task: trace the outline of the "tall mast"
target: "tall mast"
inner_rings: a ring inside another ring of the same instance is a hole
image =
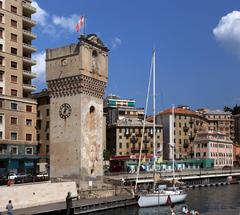
[[[155,50],[153,50],[153,57],[152,61],[153,67],[153,176],[154,184],[154,188],[155,190],[156,183],[155,179],[156,167],[156,140],[155,136],[156,132],[155,133],[156,127],[156,116],[155,118],[156,113],[155,106],[156,106],[155,102],[156,98],[155,81],[155,74],[156,70],[155,59]]]
[[[175,116],[174,109],[174,105],[172,105],[172,160],[173,176],[173,186],[175,189],[175,155],[174,157],[175,153],[175,148],[174,133],[174,128]]]
[[[146,101],[145,106],[145,110],[143,124],[142,134],[140,150],[138,162],[137,175],[136,179],[135,190],[137,190],[137,187],[139,175],[141,162],[142,153],[143,141],[145,132],[146,116],[147,118],[148,108],[148,104],[150,92],[152,78],[153,68],[153,58],[152,56],[151,63],[151,64],[149,76],[148,87]]]
[[[155,50],[153,50],[153,150],[154,164],[153,168],[154,166],[154,172],[156,169],[156,141],[156,116],[155,118],[156,112],[156,96],[155,79],[156,66],[155,63]]]

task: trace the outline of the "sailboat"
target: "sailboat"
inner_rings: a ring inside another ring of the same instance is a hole
[[[156,189],[156,183],[155,179],[156,169],[156,151],[155,134],[156,136],[155,128],[156,124],[155,119],[156,114],[155,111],[155,101],[156,97],[155,88],[155,55],[156,57],[155,50],[153,52],[151,68],[150,73],[149,83],[148,90],[148,94],[146,102],[146,108],[147,106],[150,86],[151,84],[151,76],[153,80],[153,136],[153,140],[154,152],[153,159],[154,187],[152,192],[144,193],[140,194],[138,201],[139,208],[140,207],[146,207],[162,205],[168,205],[174,203],[179,203],[184,202],[187,196],[187,193],[183,190],[176,187],[175,184],[176,180],[175,179],[175,169],[174,150],[175,146],[174,139],[174,105],[172,109],[172,114],[170,118],[170,142],[169,144],[171,149],[172,157],[173,180],[171,181],[173,182],[171,187],[167,187],[164,189],[160,189],[160,187]],[[139,166],[138,168],[135,190],[137,187],[138,179],[139,175]],[[141,152],[142,146],[141,146],[139,159],[140,157],[141,159]],[[139,161],[139,165],[140,167],[140,159]],[[144,133],[144,129],[143,127],[143,131]]]

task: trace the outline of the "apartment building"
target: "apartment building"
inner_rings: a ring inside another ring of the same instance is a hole
[[[175,115],[174,124],[174,129],[175,159],[192,158],[194,154],[193,149],[193,141],[197,132],[201,130],[206,130],[208,126],[208,120],[198,113],[192,110],[187,106],[180,106],[174,109],[174,117]],[[167,160],[172,158],[172,151],[170,145],[169,146],[171,133],[170,129],[172,113],[172,108],[168,108],[158,114],[157,114],[156,118],[157,124],[163,124],[163,134],[164,132],[163,141],[163,158]]]
[[[47,167],[49,166],[49,162],[50,138],[50,101],[49,92],[45,89],[41,91],[41,92],[33,94],[33,98],[36,99],[37,103],[37,119],[36,123],[37,133],[37,139],[38,145],[37,150],[39,158],[38,169],[40,172],[43,171],[47,171]]]
[[[36,39],[36,35],[31,32],[36,23],[31,18],[32,14],[36,12],[36,8],[31,6],[31,0],[0,0],[0,172],[7,173],[11,171],[18,172],[33,172],[36,164],[37,156],[36,128],[36,101],[31,98],[31,93],[37,88],[31,84],[32,79],[37,76],[31,71],[31,67],[37,63],[32,58],[32,53],[36,51],[36,48],[32,46],[32,40]]]
[[[116,96],[110,96],[105,100],[105,104],[104,111],[106,115],[107,121],[107,138],[106,147],[107,151],[109,151],[111,155],[122,156],[120,155],[138,156],[140,152],[142,137],[143,135],[143,139],[142,152],[143,156],[150,157],[154,154],[153,135],[153,123],[147,121],[143,132],[144,116],[144,108],[135,108],[135,100],[129,99],[122,99]],[[156,143],[155,147],[157,156],[160,157],[162,156],[163,132],[162,125],[156,124]]]
[[[206,158],[213,159],[214,161],[214,166],[217,167],[229,166],[233,166],[233,159],[234,161],[233,152],[233,143],[228,136],[224,133],[213,131],[201,131],[197,133],[196,138],[195,138],[193,143],[194,147],[194,157],[197,158]]]
[[[221,110],[216,110],[202,109],[198,109],[199,113],[203,114],[203,116],[207,119],[209,123],[208,130],[211,131],[218,131],[226,134],[226,136],[230,138],[233,142],[235,138],[234,132],[235,134],[234,127],[234,120],[232,115],[231,112],[225,112]]]
[[[235,143],[239,145],[240,145],[240,114],[236,114],[238,115],[234,115],[234,119],[235,129]]]

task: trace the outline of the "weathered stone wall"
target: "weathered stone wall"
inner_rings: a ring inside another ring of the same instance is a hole
[[[71,192],[72,197],[77,195],[76,183],[74,182],[65,182],[57,183],[43,182],[45,183],[40,183],[20,185],[14,185],[9,187],[5,186],[1,186],[0,189],[0,211],[5,211],[6,204],[7,204],[9,200],[12,200],[13,205],[15,210],[16,209],[25,208],[30,207],[52,203],[61,202],[65,201],[68,192]]]
[[[51,98],[51,117],[56,120],[50,122],[51,142],[51,150],[50,161],[51,165],[50,174],[52,178],[61,177],[85,180],[89,180],[89,177],[97,177],[103,175],[102,160],[103,162],[103,145],[104,135],[102,131],[104,123],[103,120],[103,100],[82,94],[74,95],[74,98],[71,97]],[[59,115],[59,108],[63,103],[67,103],[72,107],[72,113],[68,118],[62,119]],[[91,107],[95,108],[91,114],[90,111]]]

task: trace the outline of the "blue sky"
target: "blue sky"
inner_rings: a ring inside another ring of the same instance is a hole
[[[173,104],[183,104],[196,108],[205,107],[213,109],[222,109],[224,105],[232,106],[240,103],[240,1],[218,0],[203,0],[199,1],[185,0],[150,0],[146,1],[140,0],[88,0],[68,0],[66,5],[63,0],[38,0],[33,3],[38,9],[38,13],[33,17],[38,23],[34,30],[39,37],[33,43],[39,49],[35,56],[39,63],[34,70],[39,73],[39,77],[35,82],[40,90],[44,85],[44,49],[51,48],[77,42],[78,35],[75,31],[75,25],[79,16],[83,14],[87,17],[86,33],[97,33],[110,50],[109,55],[109,80],[106,94],[112,93],[124,98],[131,98],[136,100],[138,107],[144,107],[148,80],[152,49],[156,48],[157,64],[157,105],[156,109],[159,111]]]

